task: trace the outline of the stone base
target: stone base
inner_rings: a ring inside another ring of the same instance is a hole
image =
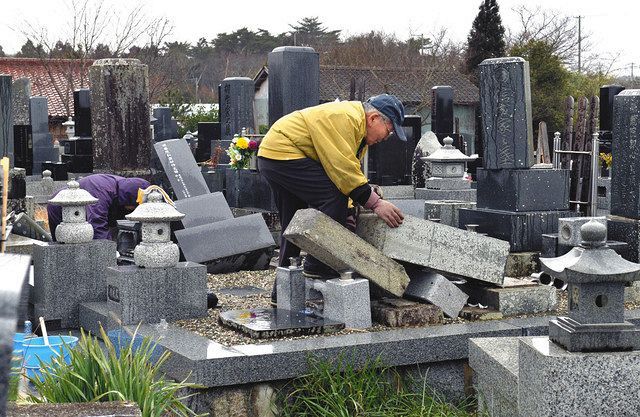
[[[472,202],[476,202],[476,189],[463,189],[441,190],[422,188],[415,188],[415,198],[425,200],[454,200]]]
[[[371,317],[371,310],[369,292],[369,282],[365,279],[353,279],[349,280],[331,279],[326,281],[323,291],[323,298],[324,302],[323,317],[330,320],[344,323],[346,328],[352,328],[363,329],[371,327],[372,322]]]
[[[569,210],[569,170],[529,169],[506,169],[492,170],[477,168],[477,207],[499,210],[522,212],[554,210]]]
[[[578,214],[570,211],[545,211],[521,212],[503,211],[479,208],[474,210],[464,209],[459,209],[459,228],[465,228],[467,224],[479,224],[478,232],[485,233],[489,236],[509,242],[511,252],[541,251],[542,247],[542,234],[556,233],[558,229],[558,218],[563,217],[571,217]]]
[[[576,321],[568,317],[559,317],[549,322],[549,338],[570,352],[579,352],[610,351],[614,350],[619,351],[627,351],[640,349],[640,328],[628,322],[618,323],[600,323],[597,325],[583,325]]]
[[[458,218],[458,210],[461,208],[473,209],[476,207],[475,203],[455,200],[428,200],[424,202],[424,219],[440,219],[440,223],[457,228],[459,223]]]
[[[372,318],[377,322],[390,327],[419,326],[442,324],[444,318],[442,309],[434,305],[428,304],[424,304],[401,299],[383,298],[383,299],[371,301]]]
[[[471,283],[465,284],[462,289],[469,295],[469,302],[473,304],[480,303],[498,311],[505,316],[525,314],[532,314],[556,310],[558,301],[556,288],[548,286],[536,284],[529,281],[510,278],[505,278],[504,284],[504,288],[493,288]]]
[[[225,171],[226,179],[226,198],[230,207],[245,207],[256,208],[271,211],[277,211],[277,206],[272,192],[267,180],[257,171],[245,169],[238,170],[234,169],[229,169]]]
[[[517,253],[510,253],[507,259],[505,267],[505,276],[512,277],[528,277],[533,273],[539,271],[539,260],[540,254],[537,252],[521,252]]]
[[[95,301],[104,301],[107,297],[107,268],[116,266],[116,243],[108,240],[94,240],[89,242],[80,244],[65,244],[53,243],[45,246],[33,245],[34,275],[34,314],[36,318],[42,316],[48,321],[59,320],[61,328],[75,328],[79,327],[78,314],[79,303]]]
[[[392,203],[402,211],[404,215],[409,215],[420,218],[425,218],[425,207],[424,200],[410,199],[390,199],[386,200]]]
[[[142,268],[132,265],[107,268],[107,300],[109,308],[121,321],[123,325],[142,323],[156,323],[163,319],[170,321],[207,316],[207,305],[206,268],[202,265],[190,262],[180,262],[177,266],[169,268]]]

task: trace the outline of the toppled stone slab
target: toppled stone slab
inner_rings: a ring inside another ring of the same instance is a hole
[[[372,317],[374,321],[390,327],[419,326],[441,324],[444,319],[442,308],[430,304],[426,304],[400,299],[384,298],[379,300],[371,300]]]
[[[406,216],[402,225],[397,228],[390,228],[373,213],[362,213],[359,217],[356,233],[365,240],[393,259],[423,266],[444,274],[460,276],[494,284],[501,285],[503,281],[504,268],[509,251],[509,243],[500,240],[411,216]]]
[[[280,309],[249,309],[245,310],[233,310],[220,313],[219,319],[222,324],[236,329],[247,334],[252,338],[267,338],[329,333],[336,332],[344,328],[344,323],[340,323],[329,319],[319,318],[288,310]]]
[[[410,215],[421,218],[425,218],[425,209],[424,200],[410,199],[388,199],[392,203],[402,211],[406,215]]]
[[[457,317],[467,301],[468,296],[454,284],[445,277],[439,274],[425,270],[410,273],[411,280],[409,286],[405,292],[404,297],[412,299],[423,300],[440,307],[447,316],[453,318]]]
[[[476,207],[476,203],[456,200],[426,200],[424,203],[424,219],[440,219],[440,223],[443,224],[454,227],[458,227],[458,209],[463,208],[472,209]]]
[[[45,403],[41,404],[22,404],[10,403],[7,408],[7,417],[55,417],[59,416],[72,417],[135,417],[142,416],[140,408],[137,404],[128,402],[93,402],[91,403],[72,403],[50,404]]]
[[[505,277],[504,288],[492,288],[468,282],[462,288],[469,296],[469,302],[473,304],[479,303],[490,307],[500,312],[505,316],[525,314],[531,314],[552,311],[557,309],[558,302],[557,291],[555,287],[540,285],[531,281]]]
[[[406,185],[386,186],[386,185],[381,187],[385,199],[414,199],[414,187],[411,185]]]
[[[388,257],[370,244],[366,242],[326,215],[315,209],[306,209],[297,211],[283,235],[288,240],[332,268],[337,271],[352,270],[364,278],[368,279],[374,284],[388,292],[399,297],[403,294],[409,283],[409,278],[402,266]]]

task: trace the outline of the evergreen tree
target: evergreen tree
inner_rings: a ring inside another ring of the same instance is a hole
[[[22,46],[20,51],[15,55],[18,57],[31,58],[46,57],[47,55],[44,50],[42,44],[35,45],[30,38]]]
[[[296,23],[298,25],[289,25],[292,30],[292,36],[294,36],[295,42],[298,45],[313,46],[330,44],[338,42],[341,30],[328,30],[322,24],[317,17],[306,17]]]
[[[3,50],[2,46],[0,46],[0,57],[5,57],[6,55],[4,51]]]
[[[479,12],[474,21],[470,32],[467,39],[468,44],[465,63],[467,72],[475,81],[477,67],[484,59],[500,57],[505,55],[505,43],[504,36],[505,30],[502,24],[497,0],[483,0],[479,8]]]

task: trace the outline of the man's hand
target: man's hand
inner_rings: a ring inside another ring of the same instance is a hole
[[[385,200],[381,199],[377,201],[373,210],[378,217],[385,221],[388,226],[393,228],[397,227],[402,224],[404,217],[400,209],[390,202]]]

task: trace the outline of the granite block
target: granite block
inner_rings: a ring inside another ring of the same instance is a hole
[[[404,223],[398,228],[390,228],[373,213],[361,213],[358,220],[357,234],[389,257],[401,261],[423,266],[444,274],[454,275],[495,284],[502,284],[504,268],[509,249],[507,243],[475,233],[465,231],[449,226],[405,215]]]
[[[178,200],[210,193],[206,183],[191,151],[186,141],[182,139],[171,139],[155,143],[154,148],[161,164],[167,176],[175,194]]]
[[[256,266],[264,266],[268,265],[268,258],[265,265],[260,260],[265,257],[269,258],[267,252],[273,252],[274,241],[260,213],[236,218],[219,221],[176,231],[175,234],[181,249],[187,261],[207,264],[207,268],[211,274],[213,270],[227,269],[232,272],[233,268],[243,266],[249,268],[254,260]],[[223,264],[217,261],[225,260]]]
[[[34,313],[36,317],[45,317],[48,321],[59,320],[62,328],[77,328],[79,324],[79,304],[84,302],[103,301],[107,299],[107,281],[106,277],[107,269],[116,266],[116,243],[108,240],[93,240],[89,242],[78,244],[65,244],[55,243],[33,246],[34,274]]]
[[[373,319],[377,322],[390,327],[423,326],[442,324],[444,318],[442,309],[436,305],[426,304],[400,299],[383,298],[378,300],[371,300],[371,314]]]
[[[456,190],[471,189],[471,181],[467,180],[463,178],[446,178],[432,177],[425,180],[425,187],[421,188],[440,190]]]
[[[580,229],[583,225],[592,220],[602,224],[606,227],[607,225],[607,221],[606,217],[572,217],[568,218],[559,218],[558,235],[558,245],[574,247],[579,246],[582,241]]]
[[[410,384],[409,386],[412,392],[422,392],[425,385],[446,401],[456,403],[461,403],[469,399],[466,384],[467,380],[466,376],[467,360],[452,360],[426,364],[420,364],[401,368],[401,374],[407,377]]]
[[[569,210],[569,192],[570,170],[530,169],[505,169],[493,170],[477,168],[477,207],[520,212],[554,210]]]
[[[532,113],[529,68],[529,63],[520,57],[503,57],[483,60],[479,65],[480,109],[484,141],[483,166],[488,169],[530,168],[534,163],[533,148]]]
[[[468,296],[455,285],[442,275],[425,270],[409,273],[411,281],[404,295],[405,298],[423,300],[440,307],[447,316],[453,318],[457,317],[467,301]]]
[[[414,189],[413,185],[397,185],[393,186],[389,185],[386,185],[381,187],[384,199],[393,200],[414,199]]]
[[[627,243],[627,248],[620,253],[623,258],[632,262],[640,262],[640,221],[634,219],[611,215],[607,217],[607,234],[609,239]]]
[[[324,303],[323,318],[343,323],[346,328],[357,329],[363,329],[371,327],[372,323],[371,316],[371,309],[369,293],[369,282],[365,279],[350,279],[346,280],[338,279],[332,279],[325,282],[322,291]],[[317,284],[313,287],[317,290]]]
[[[521,252],[517,253],[513,252],[508,255],[505,267],[505,276],[510,277],[528,277],[533,273],[538,272],[540,267],[539,262],[540,253],[536,252]]]
[[[232,219],[233,215],[225,199],[224,195],[220,192],[204,194],[175,201],[175,208],[186,216],[180,222],[184,228],[188,228],[224,220]]]
[[[578,214],[570,211],[547,211],[525,212],[513,212],[479,208],[474,210],[468,209],[460,209],[458,213],[459,217],[459,228],[465,228],[467,224],[478,224],[478,232],[485,233],[489,236],[509,242],[511,252],[517,252],[538,251],[542,249],[542,234],[556,233],[558,229],[558,219],[562,217],[570,217]]]
[[[337,271],[352,270],[384,290],[401,297],[409,282],[409,278],[401,265],[389,258],[379,250],[360,238],[326,215],[314,209],[306,209],[297,211],[283,235],[288,240]]]
[[[424,202],[424,219],[440,219],[440,223],[443,224],[454,227],[458,227],[458,210],[461,208],[465,208],[472,209],[476,207],[476,203],[472,202],[453,200],[428,200]]]
[[[120,319],[123,324],[156,323],[163,319],[170,321],[202,317],[207,316],[207,306],[206,267],[192,262],[181,262],[175,267],[146,269],[131,265],[107,268],[107,300],[109,307]]]
[[[635,415],[640,414],[640,398],[637,394],[640,377],[640,355],[638,351],[585,353],[568,352],[553,343],[546,337],[519,339],[519,380],[518,395],[519,415],[524,417],[557,416],[612,416]]]
[[[277,211],[277,205],[271,189],[266,179],[257,171],[228,169],[226,172],[226,198],[230,206],[235,207],[247,207],[261,209],[271,211]]]
[[[423,200],[411,199],[390,199],[388,200],[401,210],[403,214],[407,214],[416,217],[420,218],[424,218],[424,212],[425,206]]]
[[[119,317],[109,309],[108,301],[106,300],[98,302],[82,303],[79,306],[79,327],[92,334],[95,336],[100,337],[100,327],[102,327],[106,333],[123,325],[122,324]]]
[[[29,99],[31,95],[31,83],[29,78],[23,77],[25,78],[18,78],[13,81],[12,88],[11,104],[13,113],[14,125],[30,125],[29,112]]]
[[[462,201],[475,202],[477,190],[475,189],[469,189],[439,190],[423,188],[415,188],[415,198],[425,200],[457,200]]]
[[[520,280],[506,277],[503,288],[492,288],[471,283],[465,284],[462,288],[469,296],[469,302],[473,304],[481,303],[499,311],[505,316],[513,315],[530,314],[553,311],[557,308],[558,300],[556,287],[537,284],[527,280]]]
[[[640,219],[640,145],[636,140],[638,129],[640,129],[640,120],[637,116],[640,112],[640,90],[633,89],[620,92],[614,99],[614,104],[612,134],[613,138],[611,150],[614,163],[611,168],[611,215]]]
[[[276,267],[276,288],[278,308],[298,312],[305,310],[306,292],[306,286],[305,279],[302,273],[302,267]]]

